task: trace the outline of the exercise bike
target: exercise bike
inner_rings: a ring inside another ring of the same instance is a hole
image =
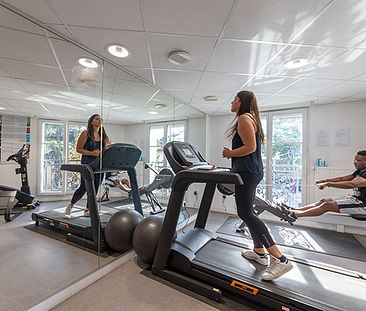
[[[170,189],[174,176],[174,174],[171,169],[167,168],[163,168],[158,172],[149,165],[150,164],[145,163],[143,168],[152,170],[156,175],[154,179],[151,183],[146,185],[139,188],[139,192],[140,196],[145,195],[146,199],[150,205],[152,210],[149,214],[154,215],[165,211],[165,210],[153,192],[154,190],[163,189]],[[109,201],[109,194],[110,188],[116,187],[113,181],[118,177],[118,173],[113,175],[109,175],[106,179],[104,183],[105,188],[100,200],[102,202]]]
[[[15,218],[17,216],[24,211],[24,207],[28,210],[36,208],[40,204],[31,193],[30,191],[27,168],[27,156],[30,151],[30,144],[23,144],[22,148],[17,152],[7,158],[7,161],[14,161],[20,165],[20,167],[15,169],[16,174],[21,174],[21,188],[19,189],[10,186],[0,185],[1,197],[4,198],[9,197],[9,201],[4,207],[4,202],[0,207],[0,213],[4,215],[5,220],[8,222]],[[12,199],[15,192],[14,200]]]

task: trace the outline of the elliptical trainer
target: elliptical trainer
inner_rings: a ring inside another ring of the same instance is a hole
[[[28,209],[34,208],[40,204],[31,193],[30,190],[28,177],[27,166],[27,155],[30,151],[30,144],[23,144],[22,148],[17,152],[15,154],[11,155],[7,158],[7,161],[14,161],[20,165],[20,167],[15,169],[16,174],[21,174],[21,188],[19,189],[10,186],[0,185],[0,191],[16,191],[16,195],[15,198],[17,202],[15,206],[24,207]],[[13,214],[18,214],[24,210],[18,210],[14,209],[10,212]]]

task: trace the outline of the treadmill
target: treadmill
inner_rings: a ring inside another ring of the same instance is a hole
[[[82,212],[79,212],[80,216],[74,216],[70,219],[64,219],[64,208],[40,212],[36,212],[32,213],[32,218],[37,226],[41,223],[45,225],[52,230],[66,232],[66,240],[97,251],[104,251],[106,247],[104,233],[104,229],[108,221],[113,214],[98,210],[98,203],[96,197],[96,190],[94,184],[94,173],[101,173],[120,171],[127,171],[131,184],[133,201],[135,210],[143,215],[136,175],[135,167],[142,153],[140,149],[135,145],[122,143],[116,143],[105,147],[101,157],[89,165],[83,164],[62,164],[61,170],[80,173],[86,184],[87,204],[90,211],[90,217],[83,216]]]
[[[226,294],[245,304],[248,300],[260,304],[267,309],[287,311],[298,310],[366,310],[366,300],[365,296],[366,282],[365,275],[348,270],[325,264],[316,264],[302,260],[293,260],[294,268],[288,273],[276,280],[267,282],[260,279],[266,268],[241,257],[242,246],[219,237],[215,234],[205,229],[207,219],[217,183],[228,183],[240,185],[244,182],[238,174],[232,173],[227,169],[216,168],[208,164],[194,147],[185,142],[170,142],[164,146],[164,152],[169,162],[176,174],[172,186],[172,190],[169,202],[152,268],[152,273],[158,276],[216,301],[221,301]],[[206,184],[194,228],[174,240],[179,212],[186,191],[191,183],[202,183]]]

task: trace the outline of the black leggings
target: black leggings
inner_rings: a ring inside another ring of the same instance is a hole
[[[264,174],[253,174],[246,172],[239,172],[239,174],[242,178],[244,185],[240,186],[236,185],[235,188],[235,199],[237,207],[237,211],[240,218],[244,221],[248,228],[252,237],[253,242],[255,248],[268,248],[276,244],[275,243],[266,226],[258,216],[253,212],[253,208],[256,192],[256,188],[262,179]]]
[[[80,200],[84,195],[86,192],[86,188],[84,179],[81,176],[81,181],[78,189],[75,191],[71,200],[71,203],[74,204]],[[95,190],[96,194],[97,194],[100,183],[104,176],[104,174],[96,173],[94,175],[94,182]]]

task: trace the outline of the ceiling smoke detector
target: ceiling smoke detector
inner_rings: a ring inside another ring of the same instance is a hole
[[[176,50],[178,51],[173,51],[169,53],[168,58],[170,63],[177,65],[181,65],[187,63],[191,60],[191,56],[188,52],[181,50]]]
[[[218,97],[217,96],[209,95],[210,96],[205,96],[204,99],[206,101],[217,101],[218,99]]]
[[[293,59],[287,62],[284,66],[284,67],[286,70],[297,69],[307,66],[310,62],[310,59],[305,57],[306,58],[299,58]]]

